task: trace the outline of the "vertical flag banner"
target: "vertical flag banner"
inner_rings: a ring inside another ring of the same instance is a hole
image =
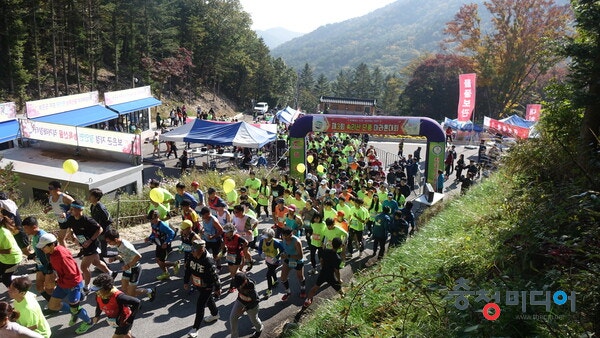
[[[539,121],[540,114],[541,108],[541,104],[528,104],[526,108],[526,120],[531,121]]]
[[[476,87],[476,76],[475,72],[470,74],[463,74],[459,75],[459,91],[458,114],[458,121],[469,121],[471,117],[474,107],[475,109]]]

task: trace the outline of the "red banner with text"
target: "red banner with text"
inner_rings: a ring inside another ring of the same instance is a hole
[[[531,121],[539,121],[540,114],[541,108],[541,104],[528,104],[526,108],[526,120]]]
[[[475,72],[470,74],[463,74],[459,75],[459,86],[460,90],[459,94],[458,113],[458,121],[470,121],[472,113],[475,107],[476,91],[476,76]]]
[[[498,120],[493,119],[486,117],[484,123],[489,128],[491,132],[496,132],[506,136],[524,139],[528,138],[530,130],[527,128],[517,126],[505,123]]]

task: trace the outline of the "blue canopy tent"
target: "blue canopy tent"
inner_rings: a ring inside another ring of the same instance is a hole
[[[279,121],[288,124],[292,124],[295,120],[300,114],[300,112],[288,106],[284,109],[277,112],[276,115]]]
[[[450,126],[453,130],[466,131],[474,131],[478,133],[483,131],[483,127],[473,123],[472,121],[458,121],[458,119],[453,120],[446,117],[444,121],[444,127],[446,127]]]
[[[216,122],[197,119],[193,122],[187,124],[161,135],[161,139],[167,141],[183,142],[198,143],[210,145],[231,146],[235,146],[251,148],[260,148],[267,144],[276,140],[276,134],[256,127],[246,122],[228,123]]]
[[[526,120],[521,117],[517,115],[512,115],[508,117],[500,120],[498,120],[504,123],[521,127],[526,128],[530,128],[536,124],[536,121],[532,121]]]

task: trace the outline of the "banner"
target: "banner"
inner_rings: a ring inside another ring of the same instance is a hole
[[[458,115],[458,121],[461,122],[470,120],[473,111],[475,107],[476,91],[476,76],[475,72],[470,74],[463,74],[459,75],[459,92]]]
[[[347,116],[323,115],[313,115],[313,131],[319,132],[336,133],[366,133],[376,135],[420,135],[420,118],[406,118],[400,119],[397,117],[369,117],[361,116],[358,118],[354,118]]]
[[[26,102],[26,114],[29,119],[44,116],[50,115],[93,106],[98,104],[98,91],[86,93],[40,100],[36,101]]]
[[[6,102],[8,103],[4,103],[0,104],[0,122],[2,122],[16,119],[16,106],[14,102]]]
[[[78,127],[42,122],[37,122],[33,120],[25,119],[21,121],[21,131],[22,137],[30,139],[69,145],[129,154],[136,155],[141,155],[141,135],[89,128]]]
[[[146,86],[142,87],[133,88],[119,91],[112,92],[108,92],[104,93],[104,104],[109,106],[118,104],[142,99],[152,97],[151,90],[150,86]]]
[[[33,120],[25,119],[21,120],[21,134],[23,138],[38,140],[68,145],[77,146],[77,128],[73,126],[69,126],[65,125],[42,122],[37,122]]]
[[[526,107],[526,120],[531,121],[539,121],[540,114],[541,108],[541,104],[528,104]]]
[[[490,131],[499,133],[503,135],[508,136],[524,139],[528,138],[530,130],[529,128],[521,127],[509,124],[487,117],[484,117],[484,125],[488,127]]]

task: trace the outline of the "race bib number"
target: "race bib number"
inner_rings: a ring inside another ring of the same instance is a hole
[[[80,244],[83,244],[87,239],[86,240],[85,236],[81,235],[77,235],[76,237]]]
[[[192,275],[192,281],[193,285],[198,286],[196,287],[201,287],[203,286],[203,282],[202,278],[194,275]]]
[[[310,220],[304,220],[304,222],[303,222],[305,227],[309,228],[311,225],[311,224]]]
[[[297,261],[295,260],[290,260],[288,263],[288,267],[291,268],[296,268],[297,264]]]
[[[110,326],[114,328],[118,328],[119,326],[117,322],[117,318],[107,318],[107,321],[109,325]]]
[[[236,261],[237,255],[235,254],[229,254],[229,252],[226,256],[226,261],[229,263],[236,263]]]
[[[321,240],[321,235],[319,234],[313,233],[313,235],[311,237],[312,240],[319,241]]]
[[[191,252],[192,250],[192,249],[191,245],[183,243],[182,246],[182,251],[187,252]]]

